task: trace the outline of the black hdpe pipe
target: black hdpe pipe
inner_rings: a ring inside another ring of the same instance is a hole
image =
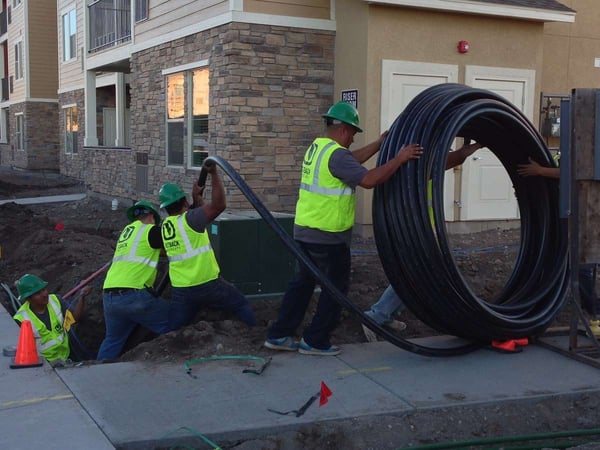
[[[371,318],[367,316],[330,282],[326,276],[305,254],[295,241],[275,219],[241,177],[231,166],[228,162],[216,156],[208,156],[203,164],[215,163],[226,173],[245,196],[250,203],[301,264],[305,266],[318,281],[322,288],[330,291],[338,303],[355,315],[361,322],[393,344],[405,350],[418,354],[428,356],[452,356],[467,353],[476,349],[480,346],[472,343],[462,343],[454,347],[431,347],[423,346],[401,338],[391,333],[387,330],[379,326]],[[200,175],[205,180],[206,176]],[[201,172],[206,170],[202,168]]]
[[[374,233],[379,254],[388,279],[409,309],[422,321],[437,330],[486,345],[493,340],[504,340],[539,335],[549,326],[565,303],[568,284],[566,223],[559,218],[559,185],[556,180],[540,177],[522,177],[517,174],[517,165],[532,159],[545,166],[556,166],[542,138],[525,116],[510,103],[494,93],[457,84],[443,84],[428,89],[414,99],[394,122],[379,154],[378,165],[383,164],[396,155],[399,148],[406,143],[419,143],[424,149],[423,156],[406,164],[386,183],[375,188],[373,206]],[[447,239],[443,210],[443,183],[448,151],[457,136],[475,140],[491,150],[502,163],[512,182],[519,206],[521,221],[521,243],[513,271],[502,291],[490,302],[475,296],[457,268]],[[434,219],[432,224],[429,217],[426,185],[432,180]]]
[[[554,162],[542,139],[528,119],[506,100],[488,91],[451,83],[431,87],[416,97],[395,121],[382,145],[378,160],[379,166],[395,156],[403,144],[419,142],[425,149],[423,156],[406,164],[387,182],[375,188],[373,207],[374,230],[377,247],[386,275],[406,305],[419,319],[436,330],[462,338],[454,346],[428,347],[399,337],[380,326],[342,294],[312,262],[273,217],[240,176],[227,162],[216,156],[207,156],[205,164],[215,163],[228,175],[256,210],[294,255],[318,280],[322,288],[330,291],[338,302],[352,313],[366,326],[396,346],[413,353],[428,356],[453,356],[467,353],[489,344],[493,340],[503,340],[535,335],[546,329],[566,300],[567,281],[566,234],[558,216],[558,182],[540,177],[521,178],[516,172],[517,164],[527,162],[529,157],[546,166],[553,166]],[[521,216],[521,244],[513,272],[503,290],[492,303],[476,297],[458,270],[447,240],[443,212],[443,182],[448,150],[457,136],[473,139],[487,147],[500,159],[514,184]],[[430,223],[427,198],[427,185],[430,178],[433,186],[434,226]],[[206,174],[202,169],[199,179],[206,180]]]

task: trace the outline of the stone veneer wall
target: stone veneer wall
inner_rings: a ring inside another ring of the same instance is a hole
[[[60,170],[62,174],[84,180],[85,156],[86,153],[83,148],[84,140],[85,123],[84,120],[85,116],[84,105],[84,90],[80,89],[65,93],[59,94],[59,110],[57,124],[59,131],[59,148]],[[78,109],[78,123],[79,127],[77,147],[79,152],[72,154],[65,154],[65,140],[64,107],[68,105],[73,105],[76,104]]]
[[[9,143],[2,145],[2,164],[30,170],[44,170],[59,171],[58,148],[58,131],[56,126],[58,113],[56,102],[25,102],[11,105],[9,109],[8,127]],[[22,112],[24,117],[24,150],[17,150],[15,134],[16,124],[15,114]]]
[[[297,196],[302,158],[308,145],[324,129],[321,116],[333,102],[334,50],[335,32],[241,23],[233,23],[173,41],[133,54],[131,58],[131,108],[132,122],[131,137],[133,152],[148,153],[148,191],[155,202],[160,186],[166,182],[178,182],[189,192],[198,170],[166,166],[165,137],[165,78],[161,70],[205,60],[209,62],[210,76],[209,154],[219,156],[226,160],[237,170],[268,208],[274,211],[293,212]],[[250,207],[239,190],[225,176],[229,209],[246,209]],[[119,184],[113,178],[113,187]]]

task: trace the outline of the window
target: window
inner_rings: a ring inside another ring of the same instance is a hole
[[[22,1],[23,0],[13,0],[13,8],[15,8],[21,5]]]
[[[15,127],[15,142],[17,150],[24,150],[24,118],[23,113],[19,113],[15,115],[16,122]]]
[[[201,68],[167,75],[166,79],[167,89],[167,164],[172,165],[183,165],[186,149],[190,149],[187,160],[190,167],[200,167],[207,154],[208,138],[209,90],[209,68]]]
[[[135,21],[138,22],[148,19],[148,0],[136,0],[135,7]]]
[[[8,113],[9,109],[7,108],[1,108],[0,111],[0,143],[8,143],[8,119],[9,115]]]
[[[15,80],[23,79],[23,43],[24,42],[20,41],[15,44],[14,48],[15,54]]]
[[[63,51],[63,61],[68,61],[76,58],[76,44],[77,46],[76,37],[77,30],[76,15],[76,10],[75,8],[62,16]]]
[[[192,167],[201,167],[204,159],[207,155],[208,139],[208,118],[209,102],[208,91],[209,87],[208,82],[208,68],[192,71],[192,126],[190,127],[192,131],[192,138],[191,147],[192,149],[191,162]]]
[[[184,99],[184,73],[180,73],[167,76],[167,165],[183,165],[184,139],[184,110],[185,106]]]
[[[78,109],[76,105],[75,105],[64,108],[65,141],[65,153],[70,154],[74,154],[78,153]]]

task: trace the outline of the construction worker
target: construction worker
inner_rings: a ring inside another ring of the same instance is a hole
[[[189,204],[185,194],[179,185],[171,183],[164,184],[159,191],[160,207],[165,208],[169,216],[163,220],[161,230],[165,248],[169,261],[169,275],[171,283],[171,301],[169,317],[170,329],[177,329],[191,322],[201,308],[210,308],[223,310],[235,313],[242,322],[249,326],[256,326],[256,319],[248,301],[238,289],[220,277],[220,269],[210,242],[206,227],[226,208],[225,190],[215,164],[203,166],[211,177],[212,197],[210,202],[204,202],[203,197],[204,187],[194,183],[192,191],[193,205]]]
[[[73,323],[78,322],[83,313],[85,298],[92,289],[89,285],[82,289],[81,294],[76,303],[73,312],[67,309],[57,294],[49,294],[47,288],[48,282],[33,274],[25,274],[15,283],[19,294],[18,301],[21,302],[21,306],[13,317],[20,325],[25,319],[31,323],[34,336],[39,339],[38,349],[41,355],[50,363],[55,363],[78,360],[77,356],[71,352],[69,341],[68,331]]]
[[[355,188],[359,186],[370,189],[390,178],[400,166],[421,156],[422,148],[417,144],[410,144],[402,147],[395,158],[378,167],[369,170],[361,165],[378,152],[387,132],[383,133],[377,140],[353,152],[348,150],[357,132],[361,132],[358,111],[350,103],[338,102],[331,107],[323,117],[326,125],[325,137],[316,138],[306,151],[302,167],[301,182],[295,215],[294,238],[305,253],[343,294],[347,294],[349,286],[351,265],[350,246],[355,216]],[[309,326],[304,330],[303,337],[299,343],[291,337],[302,322],[317,281],[303,265],[298,265],[296,273],[290,282],[283,298],[277,321],[270,327],[264,346],[276,350],[291,351],[298,350],[301,354],[332,356],[340,353],[340,348],[331,344],[330,335],[339,321],[341,307],[326,289],[321,292],[316,311]]]
[[[391,285],[388,285],[377,302],[373,304],[369,310],[364,312],[379,325],[396,332],[403,331],[407,327],[406,323],[395,319],[406,307]],[[464,163],[465,159],[483,146],[478,143],[466,144],[454,151],[449,152],[446,165],[446,170],[456,167]],[[432,192],[432,182],[429,180],[427,192],[428,194],[428,203],[429,215],[432,226],[434,225],[434,216]],[[362,328],[368,342],[376,342],[377,338],[376,333],[363,325]]]
[[[137,325],[142,325],[158,335],[169,331],[168,322],[169,302],[157,297],[152,288],[156,280],[158,263],[163,246],[159,226],[161,218],[157,208],[150,202],[141,200],[127,209],[126,214],[131,223],[122,230],[117,243],[111,265],[107,273],[103,287],[103,305],[106,329],[105,337],[100,346],[97,357],[98,360],[108,360],[118,358],[128,338]]]

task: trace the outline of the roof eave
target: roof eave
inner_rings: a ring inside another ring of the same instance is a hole
[[[544,22],[566,22],[571,23],[575,22],[575,12],[535,8],[528,8],[512,6],[461,0],[363,0],[368,3],[395,6],[404,6],[434,10],[438,10],[503,17],[513,18]]]

